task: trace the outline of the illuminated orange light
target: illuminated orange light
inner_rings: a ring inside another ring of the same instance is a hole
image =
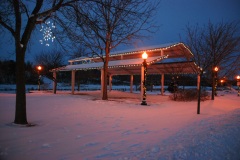
[[[43,67],[39,66],[36,68],[40,71],[42,68]]]
[[[215,71],[217,72],[219,69],[218,67],[215,67],[214,70]]]
[[[144,59],[147,59],[148,57],[147,53],[145,51],[142,55],[143,60]]]
[[[240,80],[240,76],[238,74],[237,79],[238,80]]]

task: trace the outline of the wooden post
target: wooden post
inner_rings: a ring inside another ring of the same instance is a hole
[[[104,69],[101,69],[101,98],[103,95],[103,89],[104,83],[103,85],[104,81]]]
[[[164,74],[161,74],[161,94],[163,97],[164,93]]]
[[[133,77],[134,79],[133,75],[130,75],[130,93],[134,92],[133,91]]]
[[[200,86],[200,74],[198,74],[197,77],[197,90],[199,90]]]
[[[53,93],[56,94],[57,80],[57,75],[56,71],[53,71]]]
[[[73,70],[72,71],[71,84],[71,94],[74,94],[75,86],[75,72],[77,71]]]
[[[113,90],[112,89],[112,75],[109,75],[109,91]]]

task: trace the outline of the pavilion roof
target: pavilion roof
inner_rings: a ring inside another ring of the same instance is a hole
[[[110,55],[108,66],[108,70],[109,74],[114,75],[122,75],[137,74],[141,74],[141,66],[143,61],[141,56],[144,51],[148,54],[147,62],[148,66],[148,74],[171,74],[176,73],[181,74],[185,73],[196,74],[200,72],[200,68],[193,62],[189,59],[194,56],[189,49],[182,43],[172,43],[170,44],[166,44],[155,46],[148,47],[144,48],[140,48],[135,50],[127,50],[119,52],[115,52]],[[80,70],[103,69],[103,60],[99,57],[88,58],[84,57],[80,57],[72,60],[69,60],[70,64],[66,66],[58,68],[53,69],[52,71],[63,71]]]

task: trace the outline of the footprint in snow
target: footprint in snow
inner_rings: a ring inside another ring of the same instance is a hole
[[[79,139],[83,137],[84,136],[79,135],[75,138],[78,139]]]
[[[91,142],[84,145],[87,147],[95,146],[99,144],[98,142]]]
[[[46,143],[42,145],[42,148],[50,148],[51,147],[50,144]]]

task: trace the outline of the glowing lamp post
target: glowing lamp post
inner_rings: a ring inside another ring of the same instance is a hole
[[[145,51],[142,55],[143,63],[143,71],[144,69],[143,74],[143,83],[142,81],[143,87],[143,96],[141,105],[147,105],[146,98],[146,83],[147,69],[147,64],[146,60],[148,57],[147,53]]]
[[[40,72],[42,69],[42,67],[41,66],[37,66],[38,74],[38,91],[40,91],[40,81],[41,75],[40,77]]]
[[[238,90],[238,96],[240,96],[240,76],[239,75],[235,78],[237,78],[237,82]]]
[[[223,86],[224,80],[222,79],[220,80],[221,86]]]
[[[214,90],[215,92],[214,91],[216,97],[217,94],[216,90],[217,88],[217,79],[218,75],[217,74],[219,70],[220,69],[216,66],[214,69],[215,75],[215,86]]]
[[[212,90],[212,100],[214,100],[214,96],[218,95],[217,94],[216,90],[217,86],[217,74],[219,70],[219,69],[217,66],[213,68],[213,77]]]

